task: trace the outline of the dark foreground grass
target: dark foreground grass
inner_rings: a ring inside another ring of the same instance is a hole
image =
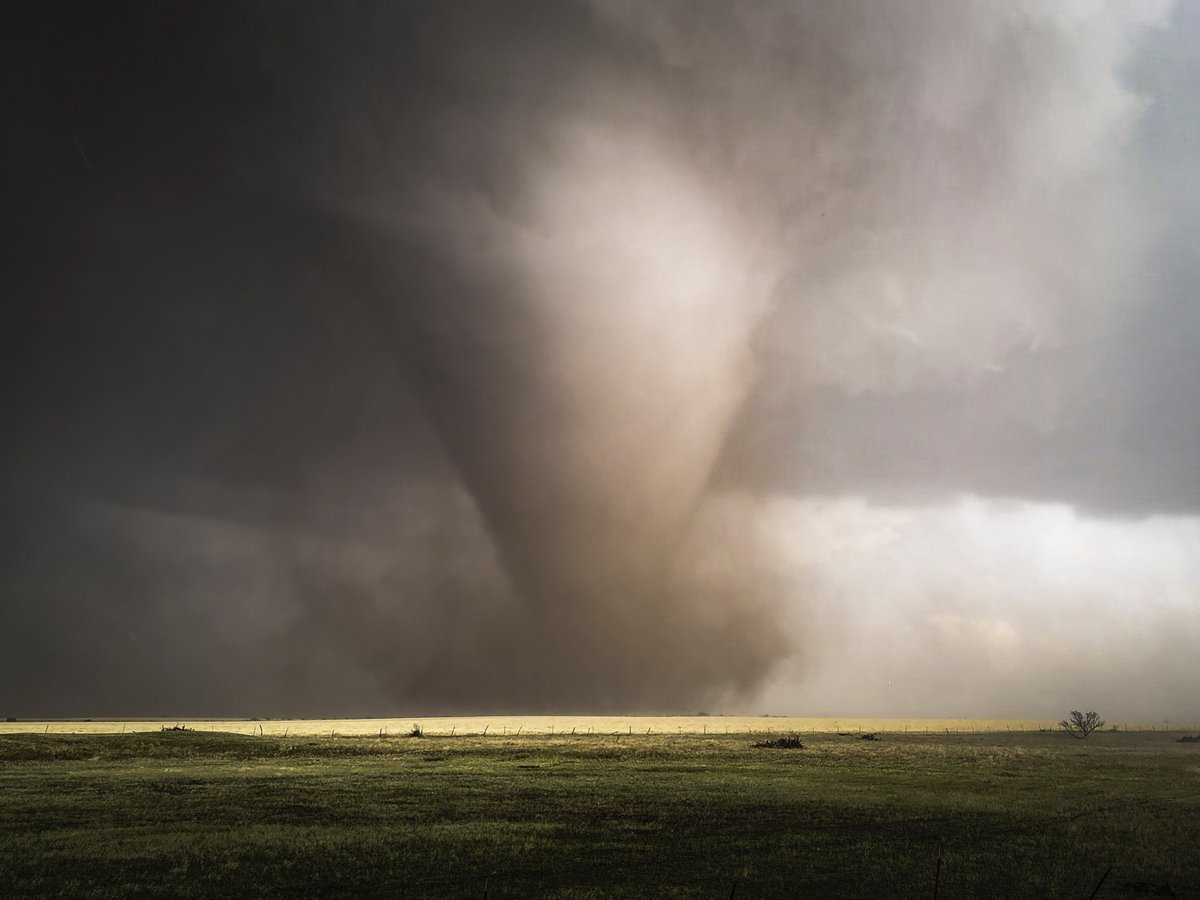
[[[1200,748],[1160,734],[1098,734],[1084,742],[1053,734],[846,737],[805,735],[805,750],[755,749],[749,737],[623,736],[283,739],[177,732],[111,736],[0,735],[0,897],[399,896],[487,897],[729,897],[735,879],[737,897],[931,897],[940,853],[940,897],[1087,897],[1110,867],[1099,897],[1143,896],[1168,887],[1177,896],[1200,896]]]

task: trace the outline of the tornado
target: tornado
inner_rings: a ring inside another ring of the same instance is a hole
[[[693,699],[728,663],[713,645],[729,638],[701,620],[672,582],[674,561],[707,489],[731,425],[752,380],[751,336],[769,306],[770,285],[760,241],[670,135],[621,109],[585,117],[566,108],[535,123],[544,152],[515,162],[492,194],[445,184],[419,200],[423,213],[401,223],[374,224],[375,272],[370,301],[395,346],[396,358],[480,511],[518,600],[485,653],[502,656],[520,646],[528,675],[513,686],[513,696],[538,708],[584,701],[611,709],[646,708]]]
[[[1112,212],[1089,186],[1120,171],[1119,142],[1141,105],[1115,78],[1133,38],[1163,10],[1048,10],[1030,2],[1000,9],[935,2],[883,9],[872,3],[596,3],[475,4],[393,18],[383,8],[351,27],[335,21],[310,37],[318,55],[304,61],[328,134],[301,156],[357,298],[434,431],[480,520],[499,567],[492,601],[446,600],[466,621],[443,620],[426,639],[455,644],[454,676],[386,668],[402,695],[429,689],[515,709],[661,710],[750,696],[776,665],[820,635],[782,634],[778,609],[804,604],[804,584],[762,557],[751,510],[766,499],[759,471],[792,463],[786,434],[823,425],[800,414],[817,391],[855,397],[972,389],[1003,373],[1013,357],[1058,345],[1114,308],[1135,256],[1105,224]],[[742,526],[719,520],[736,507]]]

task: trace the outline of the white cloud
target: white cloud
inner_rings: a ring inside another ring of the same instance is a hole
[[[1200,629],[1200,518],[1159,516],[1135,520],[1092,518],[1063,505],[964,497],[938,506],[878,506],[859,498],[803,499],[779,497],[760,503],[743,496],[727,496],[711,505],[708,515],[759,529],[770,564],[790,573],[781,583],[793,586],[791,627],[799,632],[804,655],[765,690],[762,702],[779,711],[820,714],[1032,716],[1056,717],[1071,707],[1094,706],[1111,720],[1200,719],[1195,689],[1200,670],[1195,651]]]

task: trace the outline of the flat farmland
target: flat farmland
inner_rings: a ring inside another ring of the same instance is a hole
[[[556,719],[555,733],[489,733],[420,736],[367,734],[324,735],[325,721],[305,735],[264,722],[264,735],[201,730],[110,734],[0,734],[0,897],[396,896],[401,897],[931,897],[979,897],[1089,897],[1141,896],[1155,891],[1200,897],[1200,746],[1161,732],[1104,732],[1082,741],[1051,732],[983,730],[885,732],[867,741],[847,719],[842,734],[818,729],[803,736],[803,750],[756,747],[767,735],[711,733],[723,718],[712,716],[708,735],[681,730],[684,719],[616,720]],[[796,722],[771,719],[772,733]]]
[[[801,733],[874,732],[924,734],[978,733],[1053,730],[1057,723],[1048,720],[1022,719],[795,717],[769,716],[412,716],[393,718],[297,719],[205,719],[169,718],[28,720],[0,722],[0,733],[101,734],[157,731],[183,724],[196,731],[278,736],[355,736],[404,735],[417,725],[427,735],[484,735],[488,736],[578,734],[686,734],[699,735],[783,733],[794,730]],[[1116,723],[1131,730],[1173,727],[1143,723]]]

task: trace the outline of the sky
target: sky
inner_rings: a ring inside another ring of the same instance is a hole
[[[1058,717],[1075,707],[1130,721],[1200,720],[1200,402],[1200,260],[1193,241],[1200,224],[1200,5],[1159,0],[1034,2],[640,2],[601,0],[468,3],[45,3],[16,15],[10,138],[3,146],[9,276],[0,381],[0,715],[334,716],[493,712],[736,712],[841,715]]]

